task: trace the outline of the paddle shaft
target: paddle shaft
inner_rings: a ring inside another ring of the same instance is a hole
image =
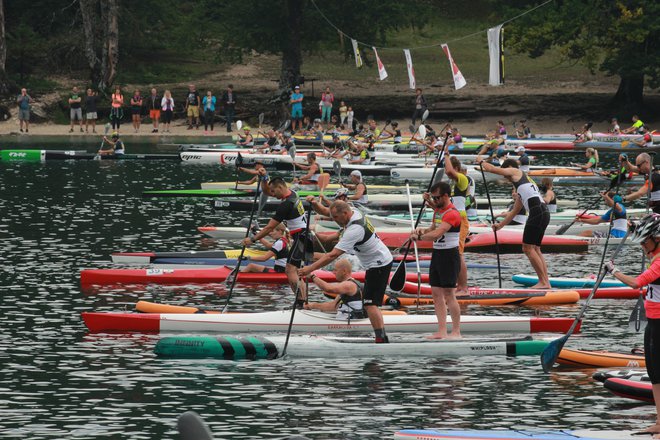
[[[243,245],[237,262],[234,270],[232,271],[234,275],[232,279],[227,299],[223,308],[222,313],[226,312],[229,303],[232,296],[240,268],[246,248],[247,246]],[[250,231],[254,217],[255,211],[255,205],[257,204],[257,200],[260,194],[261,183],[261,179],[259,177],[257,180],[257,188],[253,202],[248,224],[246,228],[245,238],[249,238]]]
[[[417,274],[417,309],[419,309],[421,290],[421,271],[419,262],[419,258],[417,244],[413,240],[414,251],[416,264]],[[406,190],[408,202],[409,211],[412,230],[413,234],[415,225],[413,218],[414,218],[411,198],[409,184],[406,180]]]
[[[295,296],[286,337],[284,346],[280,357],[284,357],[286,353],[287,348],[291,333],[297,304],[300,290],[300,284],[302,280],[299,279],[296,288]],[[306,226],[304,235],[303,240],[303,250],[304,260],[307,260],[306,245],[309,238],[310,222],[312,210],[310,203],[307,213]]]
[[[497,231],[493,229],[496,248],[496,253],[498,272],[498,282],[499,288],[502,288],[501,262],[500,259],[500,250]],[[483,167],[480,162],[480,169],[482,176],[484,184],[492,220],[495,222],[495,218],[490,195],[487,181]]]

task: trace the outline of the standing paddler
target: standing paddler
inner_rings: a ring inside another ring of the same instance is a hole
[[[533,288],[550,288],[547,265],[541,251],[542,240],[550,220],[550,214],[536,184],[527,174],[520,170],[516,159],[506,159],[499,168],[484,161],[482,157],[478,156],[475,163],[482,165],[484,171],[500,175],[506,178],[514,187],[517,193],[514,207],[502,221],[493,225],[495,232],[510,223],[524,206],[528,216],[524,229],[522,241],[522,248],[537,274],[539,281]]]
[[[631,164],[626,156],[621,155],[621,162],[623,167],[630,171],[646,175],[646,182],[641,188],[634,192],[623,197],[624,202],[638,199],[650,193],[648,204],[655,214],[660,214],[660,172],[652,168],[652,163],[651,156],[647,153],[640,153],[635,160],[635,165]],[[650,191],[648,186],[650,183]]]
[[[446,146],[445,157],[445,169],[447,176],[452,183],[451,188],[451,202],[460,215],[461,222],[458,249],[460,257],[460,269],[457,280],[456,291],[462,294],[468,294],[467,281],[468,277],[466,264],[463,256],[466,239],[469,233],[470,227],[466,211],[469,193],[469,181],[466,175],[461,172],[462,168],[461,163],[456,156],[451,156]],[[429,199],[427,203],[433,208],[437,207],[433,200]]]
[[[294,293],[300,289],[296,306],[301,308],[306,300],[307,296],[304,283],[301,283],[297,271],[301,266],[305,258],[305,251],[313,252],[311,240],[306,235],[307,215],[303,205],[296,192],[288,188],[286,182],[280,177],[275,177],[269,182],[263,184],[265,191],[281,201],[274,214],[267,225],[252,237],[245,238],[241,243],[245,246],[249,246],[267,236],[282,222],[288,228],[293,242],[285,268],[289,284]],[[259,173],[265,175],[265,169]]]
[[[462,267],[462,257],[459,249],[460,245],[461,227],[463,218],[450,199],[451,189],[447,183],[440,182],[433,185],[430,189],[430,193],[425,193],[424,198],[434,210],[433,220],[430,228],[419,228],[410,235],[410,239],[416,241],[433,241],[433,252],[429,270],[429,282],[431,286],[435,310],[439,326],[439,330],[428,338],[433,339],[460,338],[460,307],[456,298],[457,281]],[[447,334],[447,313],[448,309],[452,320],[452,332]]]
[[[330,214],[333,219],[342,229],[326,239],[340,239],[332,250],[325,254],[314,263],[299,270],[297,275],[308,276],[314,271],[323,267],[335,260],[345,253],[355,254],[366,271],[363,293],[365,310],[375,333],[375,343],[385,343],[389,342],[385,332],[382,314],[380,309],[389,279],[393,258],[388,248],[380,239],[371,223],[358,211],[352,208],[347,202],[335,201],[330,205]]]

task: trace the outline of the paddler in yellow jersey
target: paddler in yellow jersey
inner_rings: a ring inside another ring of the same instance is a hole
[[[632,118],[632,122],[633,122],[632,126],[628,128],[621,131],[622,133],[627,134],[632,134],[639,133],[640,129],[646,125],[640,119],[638,115],[633,115]]]
[[[459,213],[461,218],[460,232],[459,237],[460,270],[458,274],[456,290],[457,294],[468,294],[467,278],[468,279],[467,269],[463,253],[467,236],[468,236],[470,227],[466,210],[469,193],[469,181],[466,175],[461,172],[462,167],[460,162],[457,157],[450,156],[447,145],[445,148],[445,171],[451,182],[451,202]],[[429,199],[427,202],[433,209],[433,201]]]

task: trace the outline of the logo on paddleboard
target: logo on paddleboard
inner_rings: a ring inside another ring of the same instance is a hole
[[[162,275],[172,273],[175,271],[172,269],[148,269],[146,270],[146,274],[147,276],[154,275]]]

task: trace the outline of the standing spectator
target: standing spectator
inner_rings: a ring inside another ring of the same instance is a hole
[[[161,101],[161,108],[163,112],[165,129],[164,128],[164,132],[170,132],[170,125],[172,118],[174,106],[174,101],[171,95],[170,90],[165,90],[164,95]]]
[[[119,131],[121,122],[123,118],[123,110],[124,98],[122,94],[119,86],[117,86],[114,93],[111,96],[111,107],[110,118],[112,125],[113,130]]]
[[[189,127],[188,125],[188,130],[191,130],[193,127],[193,118],[195,122],[195,128],[198,129],[200,124],[200,112],[201,100],[198,92],[195,86],[191,84],[189,87],[189,91],[186,98],[185,105],[186,113],[188,117]]]
[[[225,113],[227,126],[227,132],[232,132],[232,124],[235,113],[236,95],[233,90],[233,85],[229,84],[226,90],[223,94],[222,99],[224,106]]]
[[[85,130],[88,134],[88,129],[91,122],[93,133],[96,133],[95,127],[98,116],[97,109],[98,95],[90,88],[87,89],[87,94],[85,98],[85,123],[86,127]]]
[[[346,122],[348,109],[344,101],[340,101],[339,112],[340,125],[344,125]]]
[[[334,100],[334,96],[331,92],[329,87],[327,87],[321,98],[322,106],[321,118],[322,122],[326,122],[327,125],[329,125],[331,120],[331,116],[333,105]]]
[[[82,99],[80,95],[77,87],[73,87],[72,92],[68,100],[70,107],[70,119],[71,123],[69,132],[72,133],[75,122],[77,119],[80,127],[80,132],[83,132],[82,125],[82,114],[81,103]]]
[[[21,94],[17,97],[17,101],[19,109],[19,116],[20,132],[23,132],[23,125],[25,125],[25,132],[27,133],[29,128],[30,110],[30,104],[32,101],[32,99],[27,93],[26,87],[21,89]]]
[[[158,133],[160,115],[161,113],[161,98],[158,96],[156,88],[151,88],[151,95],[147,99],[147,106],[149,110],[149,115],[153,125],[152,133]]]
[[[354,127],[354,112],[351,106],[349,106],[347,112],[347,116],[346,125],[349,132],[352,132]]]
[[[143,101],[140,90],[136,89],[133,96],[130,102],[131,106],[132,124],[136,134],[139,132],[141,121],[141,113]]]
[[[423,114],[427,109],[427,104],[424,97],[422,93],[422,89],[417,87],[416,91],[415,104],[415,108],[414,112],[412,116],[412,124],[415,125],[418,118],[421,119]]]
[[[290,98],[291,108],[291,116],[293,121],[292,128],[293,131],[296,132],[296,125],[298,125],[298,130],[302,130],[303,107],[303,103],[304,95],[300,91],[300,86],[295,86]]]
[[[214,129],[214,120],[215,112],[216,98],[211,91],[207,91],[207,93],[202,102],[204,111],[204,116],[205,134],[209,133],[208,132],[208,126],[210,125],[212,132]]]

